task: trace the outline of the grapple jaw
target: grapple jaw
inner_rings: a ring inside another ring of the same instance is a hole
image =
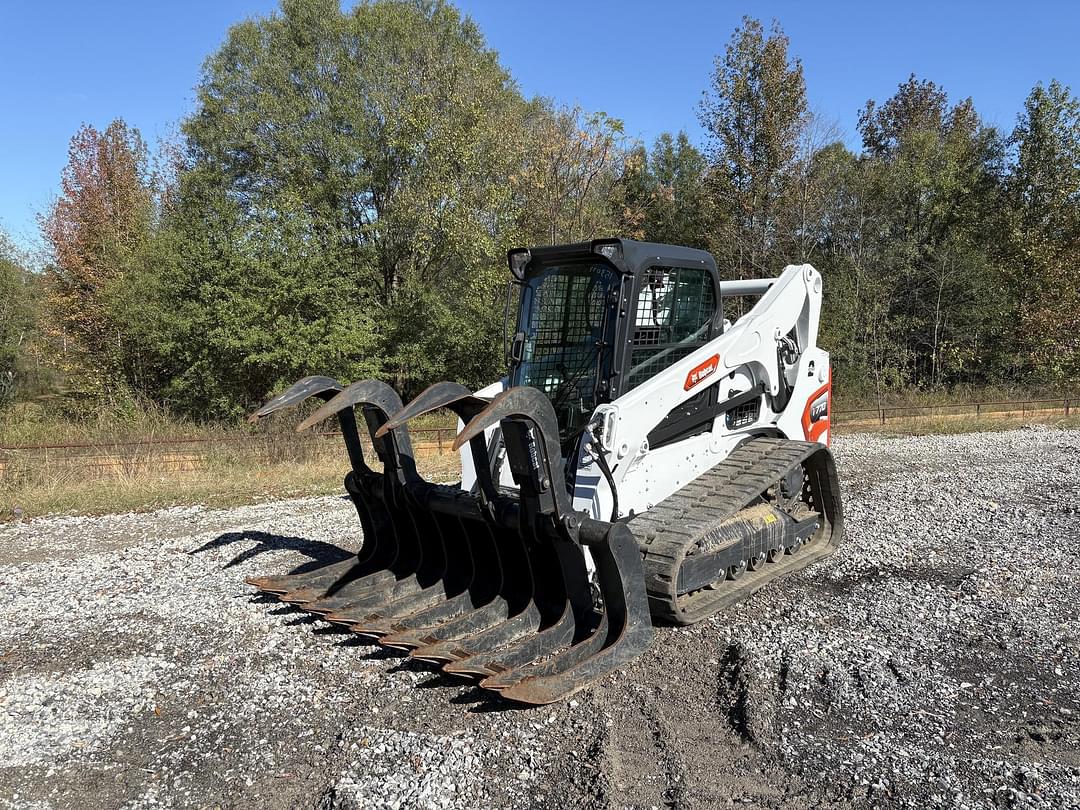
[[[640,552],[625,524],[601,522],[572,510],[560,448],[557,419],[549,401],[538,389],[512,387],[488,401],[456,383],[436,383],[404,407],[389,386],[370,380],[343,387],[326,378],[306,378],[256,412],[259,417],[318,395],[328,401],[299,426],[301,430],[335,415],[346,438],[359,451],[354,410],[360,410],[384,472],[374,473],[350,450],[353,469],[345,483],[363,524],[364,542],[355,559],[294,575],[258,577],[247,580],[261,590],[418,659],[440,664],[447,673],[480,679],[480,685],[518,703],[541,704],[556,702],[638,655],[649,643],[652,632]],[[467,443],[478,475],[475,492],[425,482],[416,471],[406,422],[436,408],[449,408],[466,424],[453,443],[456,450]],[[496,486],[485,432],[498,427],[517,491]],[[591,580],[585,554],[592,558],[596,581]]]

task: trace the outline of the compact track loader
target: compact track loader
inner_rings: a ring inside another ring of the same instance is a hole
[[[337,417],[352,467],[344,482],[362,524],[363,544],[355,558],[300,573],[248,579],[261,591],[463,677],[514,701],[535,705],[556,702],[641,653],[653,636],[653,621],[687,625],[742,600],[765,584],[833,552],[842,534],[842,509],[834,462],[829,450],[831,390],[829,355],[816,346],[823,280],[811,265],[789,266],[776,279],[721,281],[709,253],[681,247],[613,239],[571,245],[512,250],[507,260],[520,300],[506,379],[475,393],[452,381],[434,384],[405,406],[391,387],[372,379],[344,386],[326,377],[305,377],[252,416],[259,419],[315,396],[327,401],[297,429]],[[462,482],[451,487],[426,481],[416,471],[407,422],[440,407],[460,417],[454,448],[462,450]],[[362,449],[358,424],[367,431],[382,471],[371,469]]]

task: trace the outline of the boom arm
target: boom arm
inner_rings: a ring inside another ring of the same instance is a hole
[[[720,461],[750,432],[772,429],[787,435],[794,432],[800,420],[788,413],[802,406],[807,391],[819,388],[818,373],[827,375],[828,355],[816,347],[821,305],[821,276],[811,265],[788,266],[776,280],[726,282],[721,285],[721,295],[762,294],[755,306],[724,333],[615,400],[596,409],[592,424],[600,426],[601,444],[619,492],[620,512],[643,511]],[[727,430],[722,415],[716,419],[712,431],[655,451],[649,447],[648,435],[671,411],[714,384],[726,388],[717,394],[720,401],[728,400],[730,392],[743,393],[761,385],[767,397],[755,424],[736,430]],[[582,468],[578,481],[597,481],[596,506],[602,513],[611,496],[598,477],[587,474],[594,460],[586,455],[581,458]],[[793,336],[798,351],[793,363],[784,362],[782,350],[788,336]]]

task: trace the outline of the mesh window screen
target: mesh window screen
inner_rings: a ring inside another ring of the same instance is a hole
[[[654,267],[649,270],[638,295],[632,339],[631,367],[626,390],[630,390],[694,351],[708,341],[710,324],[716,309],[715,292],[708,271],[698,268],[670,268]]]
[[[609,364],[608,352],[602,350],[602,344],[610,345],[612,338],[603,333],[611,328],[606,310],[610,307],[609,294],[619,287],[618,273],[605,265],[581,264],[550,267],[529,279],[525,289],[520,329],[526,334],[520,363],[515,371],[515,384],[532,386],[541,390],[552,400],[564,437],[581,425],[596,406],[597,373],[606,374]]]

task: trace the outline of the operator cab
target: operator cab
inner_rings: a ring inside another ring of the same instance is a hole
[[[564,452],[577,440],[597,405],[610,402],[685,357],[723,332],[723,317],[716,264],[710,253],[690,248],[620,239],[605,239],[571,245],[513,249],[508,254],[508,264],[520,294],[516,330],[509,348],[510,384],[532,386],[542,391],[551,401],[558,420]],[[717,396],[716,386],[709,386],[657,427],[657,439],[672,441],[700,427],[691,416]],[[671,433],[673,422],[680,422],[677,432]]]

